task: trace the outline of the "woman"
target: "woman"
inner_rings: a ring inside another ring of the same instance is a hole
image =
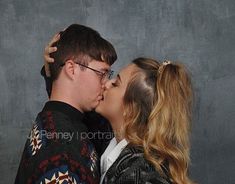
[[[110,144],[101,158],[102,183],[174,183],[187,184],[191,182],[187,175],[189,160],[189,142],[188,138],[191,107],[192,92],[190,79],[184,67],[179,64],[174,64],[168,61],[161,64],[154,60],[145,58],[138,58],[125,68],[121,70],[116,79],[106,83],[106,88],[103,99],[95,110],[108,119],[115,133],[115,137]],[[104,158],[108,156],[108,159]]]
[[[101,158],[101,173],[102,175],[100,183],[107,184],[113,183],[117,184],[132,183],[136,183],[140,184],[144,183],[165,184],[173,183],[182,184],[187,184],[192,183],[188,177],[189,153],[189,134],[191,109],[192,93],[190,78],[184,66],[166,61],[161,64],[155,60],[144,58],[137,58],[129,65],[120,71],[116,79],[111,80],[106,83],[102,101],[95,110],[109,120],[115,134],[115,138],[113,138],[103,154]]]

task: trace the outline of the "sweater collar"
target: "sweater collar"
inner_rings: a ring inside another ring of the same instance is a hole
[[[84,118],[84,114],[79,111],[79,110],[72,106],[64,102],[58,101],[48,101],[45,105],[42,111],[57,111],[62,113],[66,115],[75,120],[82,120]]]

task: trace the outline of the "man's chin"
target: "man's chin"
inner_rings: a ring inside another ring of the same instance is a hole
[[[95,111],[99,104],[99,102],[94,102],[93,104],[88,107],[87,108],[85,111],[86,112]]]
[[[95,112],[100,103],[100,101],[96,101],[93,106],[93,110],[95,110]]]

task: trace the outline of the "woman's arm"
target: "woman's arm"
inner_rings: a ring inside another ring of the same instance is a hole
[[[46,86],[46,90],[47,92],[49,98],[51,94],[52,85],[52,81],[51,77],[46,75],[46,73],[45,66],[43,66],[41,70],[41,74],[44,78]]]
[[[53,37],[46,47],[45,46],[44,55],[44,65],[41,70],[41,74],[44,78],[46,85],[46,90],[49,98],[51,94],[52,84],[52,80],[50,76],[51,76],[49,67],[49,63],[53,63],[54,61],[54,59],[50,57],[50,54],[56,51],[57,49],[57,47],[52,47],[53,44],[60,39],[60,35],[58,32],[57,34],[53,36]]]

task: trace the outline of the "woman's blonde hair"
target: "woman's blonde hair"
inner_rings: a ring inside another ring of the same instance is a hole
[[[144,149],[144,155],[147,160],[150,161],[161,174],[166,177],[168,175],[172,183],[181,184],[188,184],[193,182],[188,177],[188,168],[190,160],[189,153],[189,135],[191,115],[192,91],[190,78],[187,71],[183,65],[174,63],[166,62],[162,64],[154,60],[145,58],[137,58],[132,62],[137,66],[137,70],[135,72],[127,87],[124,97],[125,125],[124,124],[125,138],[132,144],[140,146]]]

